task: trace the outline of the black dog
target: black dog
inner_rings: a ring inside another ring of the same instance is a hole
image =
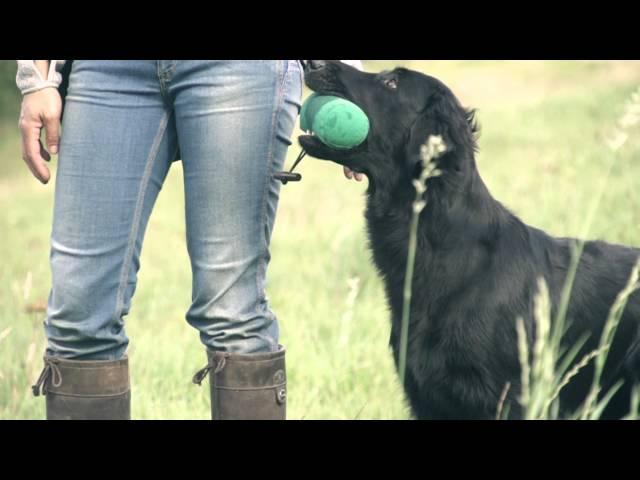
[[[370,134],[363,145],[347,151],[330,149],[313,136],[304,135],[299,138],[300,145],[313,157],[332,161],[368,176],[366,219],[374,262],[383,278],[392,314],[391,344],[397,364],[411,206],[416,194],[411,181],[420,173],[420,147],[430,135],[441,135],[448,149],[436,162],[443,175],[428,180],[427,205],[420,217],[404,389],[415,416],[421,419],[493,419],[506,383],[512,384],[507,397],[511,418],[520,418],[520,365],[518,357],[516,319],[523,317],[531,346],[534,324],[534,298],[538,291],[538,277],[547,280],[554,318],[572,256],[572,239],[551,237],[539,229],[527,226],[492,197],[478,173],[475,161],[477,129],[473,111],[464,109],[448,87],[433,77],[402,68],[378,74],[365,73],[335,61],[308,61],[305,72],[306,83],[313,91],[341,96],[359,105],[370,118]],[[640,250],[596,241],[586,243],[578,266],[567,315],[569,327],[563,341],[572,346],[585,332],[590,336],[577,358],[597,347],[608,312],[617,294],[624,288]],[[629,300],[609,354],[603,377],[604,388],[623,378],[624,383],[605,411],[604,418],[620,418],[628,412],[632,385],[640,379],[640,295],[636,292]],[[593,377],[593,362],[571,381],[560,396],[561,412],[572,412],[584,401]]]

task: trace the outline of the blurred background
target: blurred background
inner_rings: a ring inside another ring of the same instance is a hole
[[[283,187],[272,244],[272,256],[267,285],[269,300],[280,321],[282,342],[288,348],[288,419],[405,419],[409,417],[388,347],[390,325],[382,285],[370,261],[362,215],[367,182],[346,181],[339,166],[307,157],[298,168],[304,180]],[[450,86],[465,106],[476,108],[481,131],[477,160],[480,173],[493,195],[526,222],[558,236],[574,236],[580,233],[592,200],[601,187],[603,173],[614,155],[606,143],[632,92],[640,87],[640,61],[435,61],[393,60],[363,62],[369,72],[403,66],[436,76]],[[50,277],[48,260],[56,160],[52,160],[53,180],[45,187],[34,179],[21,159],[18,120],[20,96],[15,85],[15,61],[0,61],[0,419],[44,419],[44,400],[31,397],[30,386],[40,373],[45,342],[42,327]],[[131,343],[132,417],[138,419],[209,419],[208,389],[191,385],[191,375],[207,361],[197,334],[183,319],[191,299],[191,277],[185,243],[184,208],[181,163],[174,162],[150,221],[143,249],[137,290],[126,323]],[[640,247],[640,133],[637,128],[617,156],[588,236]],[[300,151],[294,140],[287,162],[288,167]]]

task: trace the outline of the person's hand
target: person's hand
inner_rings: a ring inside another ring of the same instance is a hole
[[[27,94],[23,98],[20,115],[19,125],[22,138],[22,157],[33,174],[41,183],[46,184],[50,178],[50,172],[45,162],[49,162],[51,158],[50,153],[55,155],[58,153],[60,133],[60,120],[62,108],[62,102],[59,92],[56,88],[44,88],[44,89]],[[40,138],[42,128],[45,128],[45,135],[48,151],[42,145]]]
[[[347,167],[343,167],[344,174],[347,179],[351,179],[355,178],[355,180],[359,182],[363,180],[363,175],[362,173],[354,172],[348,168]]]

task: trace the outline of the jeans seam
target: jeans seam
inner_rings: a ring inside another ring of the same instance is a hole
[[[305,88],[304,87],[304,69],[300,60],[297,61],[299,71],[300,73],[301,89]]]
[[[260,225],[263,244],[265,249],[264,254],[260,256],[256,278],[257,298],[258,306],[262,298],[263,290],[260,280],[262,272],[266,275],[265,260],[265,256],[268,249],[268,240],[265,231],[265,224],[267,221],[267,199],[269,188],[271,181],[271,173],[274,155],[279,115],[282,110],[284,101],[284,89],[287,77],[288,60],[277,62],[278,77],[276,87],[276,100],[272,116],[270,141],[267,156],[267,167],[266,178],[262,193],[261,206],[261,221]]]
[[[155,160],[157,157],[159,148],[166,131],[171,112],[165,112],[162,118],[148,156],[136,201],[132,223],[129,234],[129,238],[125,253],[117,292],[114,319],[118,324],[122,316],[122,310],[124,306],[124,291],[126,286],[140,226],[140,219],[144,205],[147,188]]]

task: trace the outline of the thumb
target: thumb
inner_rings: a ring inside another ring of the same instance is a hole
[[[44,126],[46,133],[46,143],[51,154],[58,154],[60,135],[60,119],[58,115],[53,117],[45,117],[43,120]]]

